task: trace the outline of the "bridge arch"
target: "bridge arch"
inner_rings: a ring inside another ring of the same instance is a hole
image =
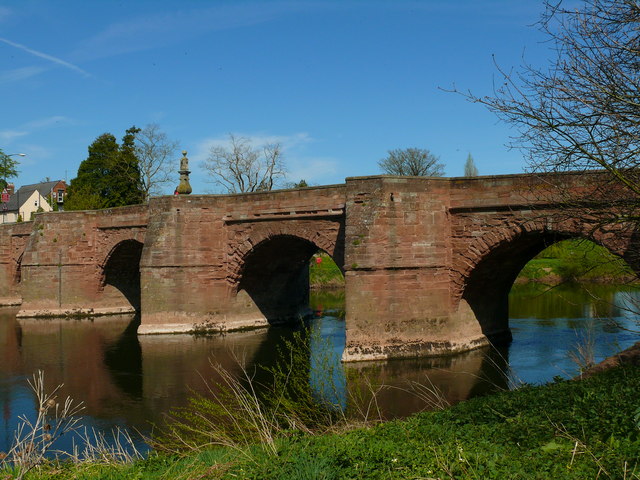
[[[111,247],[103,262],[100,266],[100,289],[104,295],[121,299],[123,304],[127,304],[138,312],[141,304],[140,297],[141,292],[140,285],[140,260],[142,255],[143,243],[135,239],[125,239],[120,241]]]
[[[454,275],[454,291],[453,300],[459,302],[458,308],[469,308],[479,323],[482,333],[495,343],[511,340],[511,335],[508,324],[509,314],[509,293],[517,277],[526,264],[543,250],[553,244],[563,240],[581,238],[592,242],[605,248],[615,255],[624,258],[636,273],[640,273],[640,266],[629,255],[631,238],[623,232],[613,234],[595,230],[576,221],[555,225],[546,220],[538,220],[486,233],[471,243],[466,253],[460,256],[454,264],[458,266]]]
[[[308,224],[270,226],[266,225],[254,225],[250,233],[243,241],[239,242],[231,257],[230,272],[230,279],[234,293],[240,301],[253,304],[270,323],[281,323],[293,320],[307,313],[309,298],[309,260],[319,249],[329,254],[344,273],[344,236],[342,224],[334,221],[314,225]]]

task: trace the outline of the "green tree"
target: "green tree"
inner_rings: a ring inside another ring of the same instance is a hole
[[[408,176],[423,176],[440,177],[444,175],[444,165],[439,162],[439,158],[426,149],[414,148],[408,148],[404,149],[396,149],[388,151],[388,156],[377,163],[384,173],[391,175]]]
[[[475,165],[473,158],[471,154],[469,154],[466,161],[464,168],[464,176],[467,177],[473,177],[478,176],[478,170],[476,166]]]
[[[14,156],[5,154],[1,148],[0,150],[0,187],[5,188],[8,182],[8,179],[18,176],[17,164],[18,166],[18,161],[13,158]]]
[[[76,178],[72,179],[69,186],[64,209],[71,210],[99,209],[143,203],[144,193],[140,177],[140,173],[134,145],[135,135],[140,131],[135,126],[126,131],[120,146],[115,137],[109,133],[101,134],[88,148],[88,157],[80,164]]]

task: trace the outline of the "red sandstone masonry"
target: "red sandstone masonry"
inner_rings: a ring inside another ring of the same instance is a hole
[[[0,224],[0,271],[4,280],[0,284],[0,305],[19,305],[22,301],[20,289],[21,276],[22,276],[21,268],[22,256],[27,242],[33,231],[33,226],[32,222],[21,222],[21,223]]]
[[[6,278],[0,296],[7,299],[23,298],[21,315],[103,314],[131,310],[132,305],[119,288],[106,281],[108,271],[129,270],[139,256],[142,322],[139,333],[177,332],[204,329],[222,331],[267,325],[267,315],[293,313],[293,308],[304,300],[303,278],[309,257],[318,247],[330,253],[345,273],[347,338],[344,361],[410,356],[435,355],[471,349],[509,335],[507,296],[515,276],[526,262],[548,244],[559,239],[578,236],[590,238],[629,260],[638,271],[636,231],[623,224],[605,231],[584,222],[560,204],[548,180],[561,178],[573,192],[588,192],[590,176],[550,176],[512,175],[508,176],[465,178],[373,177],[349,178],[344,185],[238,195],[167,196],[152,199],[149,205],[99,211],[37,214],[34,222],[0,226],[0,265]],[[21,283],[14,282],[20,263]]]
[[[148,219],[148,210],[145,205],[96,211],[54,212],[36,215],[32,233],[26,246],[22,262],[22,307],[18,315],[24,317],[75,314],[96,314],[121,313],[133,310],[131,306],[119,291],[104,285],[103,269],[111,251],[119,242],[130,239],[143,243]]]
[[[308,189],[239,195],[163,197],[150,201],[151,217],[146,244],[141,263],[142,301],[142,322],[139,333],[158,333],[178,331],[209,330],[221,331],[268,325],[267,320],[252,298],[238,288],[247,257],[258,246],[275,238],[290,237],[301,239],[325,250],[334,257],[340,266],[343,262],[343,246],[344,186],[329,186]]]

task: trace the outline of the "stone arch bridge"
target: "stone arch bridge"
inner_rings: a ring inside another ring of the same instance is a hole
[[[151,199],[150,204],[97,211],[41,213],[31,222],[0,225],[0,271],[5,275],[0,290],[2,304],[21,304],[19,316],[97,315],[140,310],[141,316],[140,334],[230,330],[265,326],[297,317],[308,303],[308,260],[319,248],[331,255],[346,276],[346,361],[452,353],[510,338],[508,319],[508,293],[519,271],[537,253],[555,241],[573,237],[587,237],[626,259],[636,271],[640,269],[634,255],[638,248],[634,226],[619,224],[607,231],[578,215],[574,215],[549,187],[548,178],[525,175],[466,178],[370,177],[349,178],[341,185],[236,195],[166,196]],[[584,183],[584,176],[565,175],[563,181],[578,192]]]

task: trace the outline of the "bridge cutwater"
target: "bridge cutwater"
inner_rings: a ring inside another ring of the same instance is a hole
[[[343,185],[232,195],[181,195],[152,198],[149,204],[94,211],[40,213],[33,221],[0,225],[0,270],[5,277],[0,286],[0,304],[20,305],[19,317],[105,315],[140,310],[139,334],[234,330],[265,326],[298,318],[308,302],[308,271],[310,258],[319,248],[331,255],[344,274],[346,286],[346,346],[342,360],[351,361],[444,354],[463,351],[510,338],[508,319],[508,293],[519,271],[535,255],[556,240],[585,236],[626,259],[637,272],[640,266],[634,254],[638,250],[635,226],[621,223],[605,228],[574,214],[550,179],[561,179],[567,191],[585,192],[585,175],[558,175],[538,176],[527,174],[468,178],[436,178],[380,176],[348,178]],[[596,207],[611,210],[611,205]]]

